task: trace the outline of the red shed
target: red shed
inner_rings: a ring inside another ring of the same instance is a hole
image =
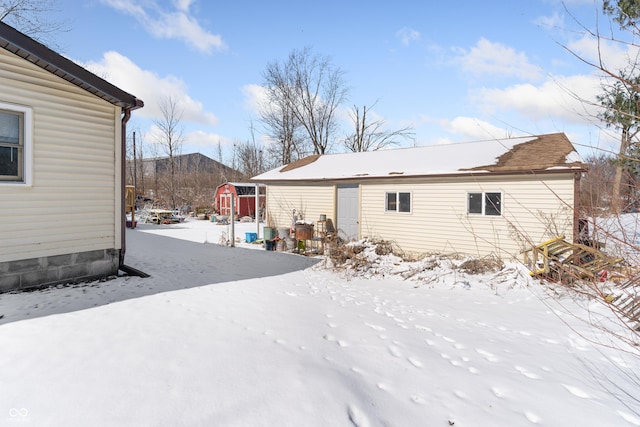
[[[259,188],[259,207],[262,212],[264,210],[266,198],[266,187],[264,184],[244,183],[235,183],[229,182],[219,185],[216,190],[215,201],[215,210],[221,215],[230,215],[231,205],[231,197],[234,196],[235,210],[235,215],[238,217],[249,216],[255,218],[255,211],[256,201],[255,197],[257,185]]]

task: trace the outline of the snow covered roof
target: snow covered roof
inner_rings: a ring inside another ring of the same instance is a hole
[[[572,172],[586,169],[585,165],[573,146],[564,133],[490,140],[369,152],[320,155],[310,156],[285,166],[277,168],[252,178],[253,181],[330,180],[361,178],[406,177],[495,173],[515,173],[549,171],[565,171]]]

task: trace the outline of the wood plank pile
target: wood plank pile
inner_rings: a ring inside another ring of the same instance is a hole
[[[535,246],[531,249],[524,251],[524,262],[531,270],[533,276],[541,275],[557,279],[566,274],[578,279],[597,280],[602,272],[615,267],[621,262],[622,258],[611,257],[598,249],[583,244],[571,243],[565,240],[565,236],[559,236]]]

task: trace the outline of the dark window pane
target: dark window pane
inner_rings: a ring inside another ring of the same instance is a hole
[[[482,212],[482,193],[469,193],[468,196],[468,213],[477,214],[481,214]]]
[[[399,193],[399,211],[402,212],[410,212],[411,210],[411,200],[410,193]]]
[[[0,147],[0,176],[18,176],[19,165],[18,148],[12,147]]]
[[[485,193],[485,215],[497,216],[501,215],[501,193]]]
[[[11,113],[0,111],[0,142],[7,143],[18,144],[20,136],[20,115],[15,113]]]
[[[396,193],[386,193],[386,210],[389,211],[397,211]]]

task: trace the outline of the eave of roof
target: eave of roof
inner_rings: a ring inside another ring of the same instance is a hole
[[[0,47],[73,84],[112,104],[122,108],[133,109],[140,108],[144,105],[143,101],[90,72],[84,68],[10,26],[0,21]]]

